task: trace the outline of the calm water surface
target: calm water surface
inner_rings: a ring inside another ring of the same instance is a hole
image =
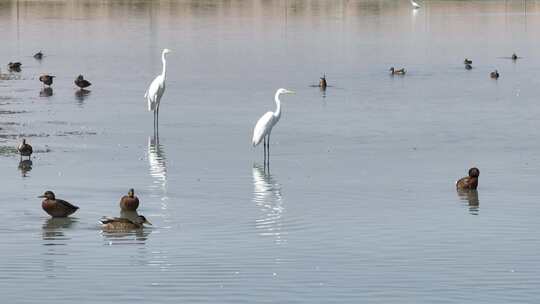
[[[142,299],[152,303],[529,303],[540,299],[540,207],[539,105],[540,85],[540,1],[425,1],[421,10],[413,12],[408,1],[289,1],[0,1],[0,59],[0,165],[2,217],[0,221],[0,288],[3,301],[13,303],[127,303]],[[118,199],[133,186],[143,203],[139,209],[155,226],[133,234],[102,233],[97,222],[102,215],[119,216]],[[283,97],[283,117],[272,134],[271,170],[262,168],[262,147],[250,147],[251,131],[258,117],[275,106],[272,97],[278,86],[296,90],[296,95]],[[153,135],[152,114],[147,112],[143,95],[149,83],[161,70],[160,49],[170,48],[167,89],[162,101],[159,137]],[[82,208],[69,219],[50,219],[41,209],[38,195],[49,189]],[[474,165],[482,170],[478,194],[457,194],[452,183]],[[30,172],[13,149],[22,136],[28,139],[35,149]],[[78,97],[72,81],[81,72],[93,83],[90,94]],[[41,97],[40,73],[56,74],[52,97]],[[310,86],[325,72],[331,87],[324,93]],[[406,77],[390,77],[388,67],[407,67]],[[8,74],[6,63],[22,61],[22,73]],[[465,71],[462,62],[465,57],[472,58],[474,70]],[[46,55],[40,63],[31,56],[41,49]],[[502,74],[497,82],[488,77],[494,68]],[[523,57],[515,63],[506,58],[514,52]]]

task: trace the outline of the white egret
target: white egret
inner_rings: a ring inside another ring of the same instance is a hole
[[[264,159],[266,164],[267,156],[268,153],[268,160],[269,162],[270,147],[269,149],[270,139],[270,135],[273,127],[279,120],[281,116],[281,103],[279,97],[282,94],[294,94],[294,92],[283,88],[279,88],[275,93],[276,111],[274,112],[270,111],[264,114],[257,122],[254,129],[253,137],[252,142],[253,146],[257,146],[264,139]]]
[[[412,5],[414,9],[419,9],[421,6],[413,0],[410,0],[411,4]]]
[[[163,94],[165,90],[166,70],[166,59],[165,55],[172,51],[168,49],[164,49],[162,52],[162,73],[155,78],[150,85],[147,90],[144,96],[147,100],[148,104],[148,111],[153,111],[154,115],[154,128],[158,127],[158,120],[160,101]]]

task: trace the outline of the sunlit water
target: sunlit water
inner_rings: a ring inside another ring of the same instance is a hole
[[[151,303],[534,303],[540,298],[539,139],[540,1],[427,1],[414,13],[408,1],[290,1],[0,1],[0,141],[1,213],[0,288],[3,303],[130,303],[142,299]],[[155,225],[133,233],[103,233],[97,222],[102,215],[119,216],[118,201],[132,186],[142,201],[139,211]],[[270,171],[262,166],[262,147],[250,147],[251,131],[259,115],[274,109],[273,94],[279,86],[295,90],[298,94],[283,97],[283,117],[273,132]],[[161,105],[159,136],[155,136],[142,94],[150,82],[161,70],[160,49],[169,47],[167,89]],[[39,195],[48,189],[82,208],[69,219],[50,219],[41,209]],[[456,193],[453,183],[473,165],[481,169],[478,193]],[[22,136],[29,140],[35,152],[30,162],[20,163],[14,148]],[[81,73],[93,83],[88,94],[77,94],[72,81]],[[37,78],[42,72],[56,75],[52,93],[43,90]],[[312,86],[324,72],[331,86],[323,93]],[[11,74],[6,70],[8,61],[22,61],[22,72]],[[389,66],[404,67],[409,71],[404,77],[388,75]],[[466,72],[462,63],[465,56],[473,60],[473,69]],[[40,49],[46,55],[40,63],[31,56]],[[498,82],[488,77],[495,68],[502,74]],[[515,62],[507,58],[514,52],[523,58]]]

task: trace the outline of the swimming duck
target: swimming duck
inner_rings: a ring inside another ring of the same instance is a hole
[[[55,194],[51,191],[47,191],[42,195],[38,198],[45,198],[42,202],[42,206],[43,210],[53,217],[66,217],[72,214],[77,211],[80,207],[75,206],[64,200],[58,199],[55,198]]]
[[[102,225],[102,229],[111,231],[112,230],[120,231],[140,229],[144,228],[144,224],[152,225],[144,216],[140,215],[132,220],[126,218],[122,218],[114,217],[116,218],[103,217],[100,221]]]
[[[120,206],[121,210],[126,211],[136,211],[139,205],[139,201],[138,197],[134,195],[134,190],[133,188],[129,190],[128,195],[123,196],[120,201]]]
[[[41,76],[40,75],[39,79],[42,83],[48,86],[51,86],[53,82],[53,78],[57,77],[50,75],[46,74]]]
[[[21,160],[23,156],[27,156],[29,160],[33,152],[33,149],[31,145],[26,143],[26,140],[24,139],[23,138],[22,142],[17,148],[21,156]]]
[[[494,70],[496,71],[490,73],[490,77],[494,79],[498,79],[500,75],[499,74],[497,70]]]
[[[20,72],[21,68],[21,65],[23,65],[19,62],[9,62],[8,65],[9,70],[11,71]]]
[[[518,58],[518,57],[514,52],[511,57],[512,60],[517,60]]]
[[[470,60],[467,58],[465,58],[464,63],[465,64],[470,64],[468,65],[472,64],[472,60]]]
[[[43,58],[43,54],[40,50],[39,52],[33,55],[33,57],[37,60],[41,60]]]
[[[85,80],[83,76],[81,75],[80,75],[75,79],[74,83],[80,88],[83,89],[90,86],[92,84],[89,81]]]
[[[470,64],[465,64],[465,69],[470,70],[472,69],[472,65]]]
[[[473,190],[477,189],[478,185],[478,178],[480,173],[478,168],[474,167],[470,168],[468,174],[469,176],[461,178],[461,179],[456,182],[456,188],[459,190]]]
[[[393,76],[394,74],[403,75],[407,72],[406,71],[405,68],[400,69],[396,69],[393,67],[392,66],[389,70]]]
[[[325,74],[322,75],[324,76],[320,78],[319,87],[323,89],[326,89],[327,85],[327,83],[326,79]]]

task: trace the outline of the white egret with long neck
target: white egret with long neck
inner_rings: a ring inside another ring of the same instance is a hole
[[[166,54],[172,52],[168,49],[164,49],[162,52],[162,73],[155,78],[150,85],[147,90],[144,96],[147,100],[148,104],[148,111],[153,111],[154,115],[154,129],[157,130],[159,117],[159,111],[160,101],[163,94],[165,90],[166,70]]]
[[[254,129],[252,142],[253,146],[257,146],[261,141],[264,141],[264,160],[266,165],[267,159],[269,163],[270,147],[269,149],[270,139],[270,135],[273,127],[279,120],[281,116],[281,103],[279,97],[282,94],[294,94],[294,92],[283,88],[279,88],[275,93],[276,111],[274,112],[270,111],[264,114],[257,122]]]

